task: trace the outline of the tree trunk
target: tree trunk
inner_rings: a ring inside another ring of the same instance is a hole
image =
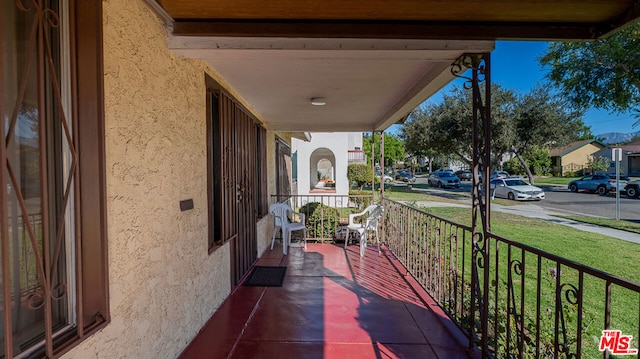
[[[470,167],[468,168],[472,168],[472,160],[466,157],[461,153],[457,152],[455,152],[456,155],[464,162]]]
[[[534,185],[534,179],[533,175],[530,170],[527,164],[518,151],[514,150],[513,151],[513,152],[516,156],[524,168],[526,172],[529,179],[530,184]]]

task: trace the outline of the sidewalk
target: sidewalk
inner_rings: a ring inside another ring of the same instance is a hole
[[[493,203],[492,202],[491,209],[493,211],[507,213],[528,217],[540,219],[558,224],[565,225],[580,230],[592,233],[596,233],[607,236],[631,242],[640,244],[640,234],[579,222],[574,221],[556,216],[562,214],[561,212],[553,211],[534,204],[522,204],[511,206],[505,206]],[[427,201],[418,201],[415,206],[422,207],[452,207],[471,208],[470,201],[460,201],[460,203],[439,202]]]

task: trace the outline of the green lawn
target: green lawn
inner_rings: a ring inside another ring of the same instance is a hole
[[[582,177],[542,177],[538,178],[535,178],[535,185],[562,185],[567,186],[570,181],[581,178]]]
[[[578,230],[565,226],[538,219],[519,216],[493,211],[491,215],[491,228],[493,233],[513,240],[603,271],[612,274],[640,283],[640,244],[633,243],[610,237]],[[446,207],[431,207],[427,211],[433,214],[461,224],[471,225],[471,209]]]

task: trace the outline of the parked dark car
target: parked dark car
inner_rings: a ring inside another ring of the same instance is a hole
[[[640,180],[636,180],[634,181],[628,182],[626,186],[625,187],[626,194],[628,197],[635,198],[639,196],[640,194]]]
[[[616,183],[615,177],[607,174],[594,174],[592,175],[588,175],[576,180],[569,182],[568,189],[573,192],[584,191],[594,192],[603,195],[613,192],[618,191],[624,192],[627,178],[622,176],[620,179],[620,183]]]
[[[460,180],[461,181],[468,180],[466,181],[471,181],[472,177],[472,172],[468,170],[459,170],[454,173]]]
[[[395,172],[394,180],[401,180],[402,176],[403,177],[413,176],[411,172],[407,170],[403,169],[400,169]]]
[[[399,170],[398,170],[395,172],[394,179],[399,180],[401,174],[405,174],[409,172],[406,170],[401,170],[403,169]]]
[[[428,180],[428,184],[434,186],[442,188],[452,187],[456,188],[460,188],[460,182],[459,178],[450,172],[434,172],[429,175]]]
[[[415,178],[409,171],[402,171],[401,173],[399,170],[395,178],[401,181],[410,183],[414,183],[416,179]]]

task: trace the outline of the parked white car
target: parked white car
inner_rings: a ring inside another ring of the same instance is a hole
[[[385,174],[383,178],[385,183],[389,183],[393,182],[393,178],[390,176],[386,174]],[[378,174],[380,173],[376,174],[376,178],[380,179],[380,174]]]
[[[507,198],[511,200],[543,200],[545,197],[545,193],[541,188],[531,185],[520,178],[498,178],[490,181],[490,188],[494,197]]]

